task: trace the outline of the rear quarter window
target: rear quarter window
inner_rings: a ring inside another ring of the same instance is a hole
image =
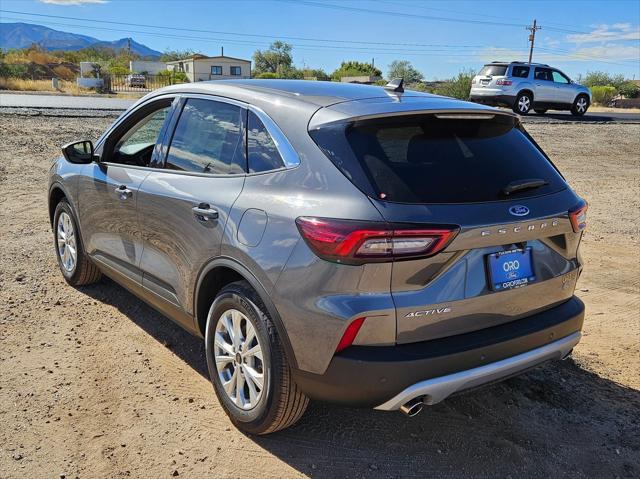
[[[560,174],[524,131],[520,130],[509,115],[496,115],[491,119],[440,119],[433,115],[412,115],[329,125],[310,132],[311,136],[334,164],[359,188],[370,196],[389,201],[407,203],[464,203],[508,200],[548,194],[562,190],[567,186]],[[534,189],[518,191],[507,196],[503,190],[511,183],[531,179],[542,179],[547,185]]]

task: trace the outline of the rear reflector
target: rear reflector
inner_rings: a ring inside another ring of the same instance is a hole
[[[335,352],[337,353],[343,350],[352,345],[366,317],[362,317],[354,320],[349,324],[342,337],[337,347]]]
[[[426,228],[422,225],[413,227],[405,225],[395,225],[379,222],[368,222],[323,218],[299,217],[296,221],[299,231],[311,249],[321,258],[347,264],[361,264],[369,262],[391,261],[395,259],[425,257],[434,255],[446,247],[459,231],[457,227],[440,227]]]
[[[588,203],[585,201],[583,201],[575,207],[569,211],[569,215],[574,232],[579,232],[585,229],[587,225],[587,215]]]

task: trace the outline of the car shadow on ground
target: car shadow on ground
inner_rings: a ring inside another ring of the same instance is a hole
[[[323,403],[312,403],[301,421],[292,428],[267,436],[248,436],[254,443],[305,475],[317,477],[637,477],[640,473],[640,392],[591,373],[570,360],[550,363],[498,384],[451,398],[440,404],[426,408],[416,418],[407,418],[399,413],[347,408]],[[112,305],[159,342],[170,349],[196,372],[208,378],[202,340],[191,335],[110,280],[104,279],[99,284],[82,288],[82,292],[99,301]]]

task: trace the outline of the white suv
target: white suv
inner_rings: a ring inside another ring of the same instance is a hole
[[[502,105],[510,107],[517,113],[525,115],[533,108],[536,113],[543,114],[549,109],[558,110],[570,110],[573,115],[580,116],[585,114],[591,102],[591,94],[588,88],[576,83],[560,71],[545,64],[514,62],[508,63],[495,62],[485,65],[479,73],[473,78],[470,94],[470,100],[475,102],[493,105]]]

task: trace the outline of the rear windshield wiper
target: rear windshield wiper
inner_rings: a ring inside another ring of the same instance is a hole
[[[504,195],[509,195],[514,193],[520,191],[528,189],[533,189],[548,185],[548,181],[541,179],[525,179],[521,180],[518,180],[511,182],[505,187],[501,190]]]

